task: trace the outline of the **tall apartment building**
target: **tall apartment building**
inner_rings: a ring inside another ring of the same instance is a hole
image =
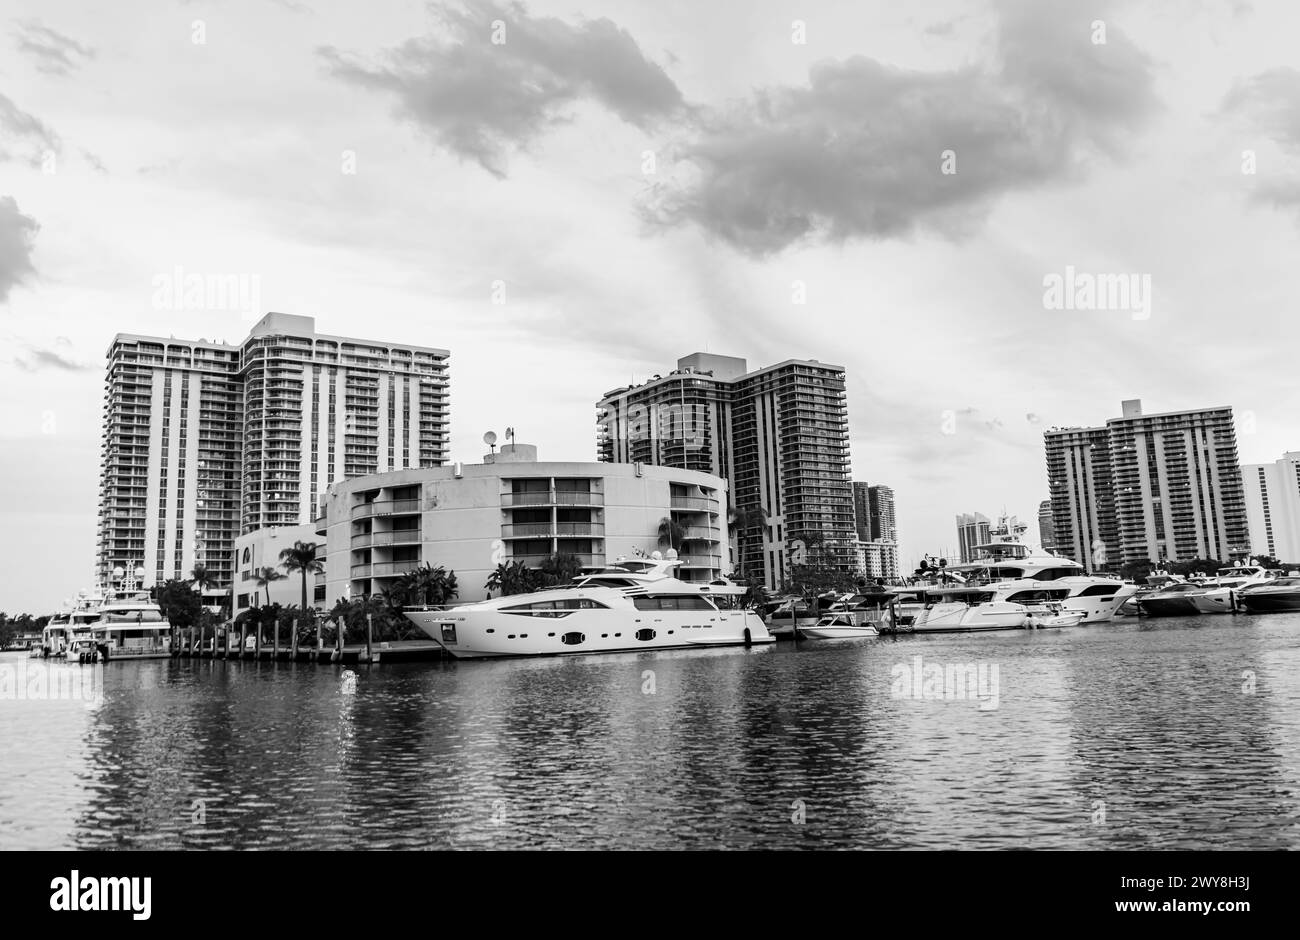
[[[852,485],[853,502],[855,521],[855,529],[858,541],[868,542],[873,540],[870,504],[870,485],[866,482],[854,481]]]
[[[956,515],[956,524],[960,563],[968,563],[976,558],[975,546],[986,544],[990,541],[991,522],[989,518],[980,513],[970,513]]]
[[[317,334],[313,318],[273,313],[261,318],[241,345],[118,334],[107,353],[97,568],[102,579],[115,567],[145,566],[145,585],[186,576],[198,564],[209,569],[219,584],[212,594],[223,595],[235,574],[233,547],[235,536],[267,526],[309,524],[330,483],[357,475],[411,467],[440,467],[448,455],[448,351]]]
[[[855,546],[860,569],[866,577],[893,581],[899,574],[897,535],[894,513],[894,498],[892,488],[884,485],[870,485],[865,482],[853,482],[853,498],[857,539]]]
[[[1300,452],[1287,452],[1276,462],[1269,464],[1253,464],[1241,466],[1249,532],[1251,554],[1270,556],[1289,565],[1300,563]]]
[[[1052,511],[1051,499],[1040,501],[1038,512],[1039,543],[1044,552],[1055,553],[1055,532]]]
[[[1111,560],[1119,558],[1119,540],[1113,496],[1110,436],[1107,427],[1091,428],[1051,429],[1044,434],[1055,547],[1056,553],[1080,562],[1088,571],[1109,569]]]
[[[1221,407],[1144,416],[1139,400],[1124,401],[1121,415],[1099,428],[1052,429],[1044,433],[1054,532],[1058,551],[1084,564],[1090,570],[1101,570],[1139,561],[1163,562],[1198,558],[1234,559],[1250,554],[1250,541],[1231,407]]]
[[[844,368],[806,360],[791,360],[750,372],[744,359],[697,353],[678,360],[677,370],[644,383],[608,391],[597,404],[597,450],[600,461],[646,463],[711,473],[728,480],[735,510],[741,515],[737,540],[737,569],[775,589],[789,576],[791,565],[801,560],[850,572],[855,570],[855,518],[849,467],[849,446]]]
[[[869,487],[868,505],[872,536],[876,540],[882,540],[895,543],[898,541],[896,524],[894,491],[888,485],[879,484]]]

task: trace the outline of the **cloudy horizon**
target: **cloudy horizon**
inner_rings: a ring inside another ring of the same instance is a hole
[[[1300,402],[1286,349],[1300,332],[1286,305],[1300,278],[1300,79],[1290,41],[1299,15],[1280,2],[1104,2],[738,3],[381,2],[367,9],[299,0],[51,5],[17,0],[0,27],[0,377],[5,583],[0,611],[46,613],[90,582],[94,565],[104,353],[117,332],[239,342],[266,311],[313,316],[320,332],[450,349],[452,460],[479,461],[482,433],[511,426],[547,460],[595,460],[595,404],[605,391],[665,373],[695,350],[742,357],[754,368],[797,357],[844,365],[848,376],[853,478],[894,488],[905,568],[925,553],[955,552],[957,513],[1018,514],[1036,538],[1036,506],[1048,495],[1041,432],[1052,426],[1101,425],[1135,397],[1148,413],[1224,405],[1236,408],[1241,463],[1270,462],[1300,447]],[[255,285],[256,309],[158,300],[158,284],[179,272]]]

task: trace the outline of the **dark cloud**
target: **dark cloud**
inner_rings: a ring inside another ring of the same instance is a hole
[[[25,143],[26,161],[33,166],[39,166],[46,150],[57,153],[62,149],[58,136],[38,119],[22,110],[9,98],[0,93],[0,162],[17,159],[18,155],[8,147],[15,142]]]
[[[1286,66],[1267,70],[1235,84],[1225,97],[1221,110],[1225,113],[1242,119],[1256,132],[1273,140],[1284,153],[1293,158],[1300,158],[1300,71]],[[1300,208],[1300,176],[1293,170],[1289,173],[1258,174],[1258,183],[1251,196],[1253,201],[1279,208]]]
[[[20,213],[16,200],[10,196],[0,196],[0,303],[7,301],[10,290],[36,273],[31,261],[32,244],[39,227],[35,219]]]
[[[742,102],[702,113],[678,150],[692,171],[685,181],[653,187],[642,206],[645,218],[658,227],[693,224],[750,255],[763,256],[811,236],[837,242],[853,238],[894,238],[922,228],[954,237],[971,233],[999,196],[1082,174],[1094,156],[1121,157],[1124,142],[1156,107],[1149,59],[1109,24],[1105,44],[1093,44],[1089,18],[1081,18],[1060,2],[1033,1],[1001,5],[995,66],[928,72],[896,68],[862,56],[813,65],[807,86],[759,89]],[[952,151],[956,173],[942,173],[944,151]]]
[[[35,61],[37,70],[48,74],[66,75],[80,67],[84,62],[94,58],[96,51],[36,21],[20,22],[14,34],[16,47]]]
[[[443,24],[438,33],[416,38],[383,52],[376,63],[363,63],[330,46],[317,50],[333,74],[356,85],[395,95],[399,113],[429,134],[438,146],[477,163],[498,177],[505,177],[509,151],[526,148],[548,128],[565,120],[570,106],[586,99],[600,104],[623,120],[644,129],[683,108],[681,92],[660,66],[648,60],[630,34],[606,18],[573,24],[551,17],[531,17],[523,5],[471,0],[461,8],[439,3],[430,7]],[[505,43],[493,44],[494,21],[503,22]]]
[[[100,174],[107,174],[107,169],[99,158],[92,152],[82,148],[80,151],[82,156],[95,171]]]
[[[33,347],[29,346],[27,352],[16,357],[15,364],[27,371],[33,372],[51,369],[73,372],[79,372],[90,371],[92,367],[87,364],[78,362],[68,358],[53,350]]]

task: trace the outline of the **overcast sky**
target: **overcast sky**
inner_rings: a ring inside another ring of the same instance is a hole
[[[90,3],[9,0],[0,27],[0,348],[0,610],[46,612],[89,583],[93,570],[104,352],[116,331],[240,341],[254,315],[157,304],[155,277],[174,273],[257,278],[259,309],[315,316],[319,331],[450,348],[453,458],[478,461],[483,431],[513,426],[549,460],[594,458],[594,404],[604,391],[667,370],[697,349],[743,357],[754,367],[797,356],[847,367],[854,478],[895,487],[905,565],[922,553],[953,550],[955,513],[1012,511],[1031,521],[1047,492],[1041,434],[1045,427],[1101,423],[1135,397],[1151,412],[1230,403],[1237,409],[1242,461],[1269,461],[1300,445],[1300,386],[1296,381],[1300,268],[1300,73],[1293,67],[1300,8],[1289,2],[728,2],[332,3],[238,0]],[[1150,306],[1045,302],[1045,282],[1122,274],[1150,279]]]

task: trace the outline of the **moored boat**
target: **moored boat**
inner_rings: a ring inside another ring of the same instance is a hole
[[[1241,591],[1250,586],[1270,583],[1283,576],[1284,572],[1252,565],[1220,569],[1215,580],[1204,584],[1204,591],[1191,597],[1192,602],[1200,613],[1207,614],[1232,612],[1238,609],[1238,599]]]
[[[1200,613],[1193,599],[1197,595],[1204,592],[1206,588],[1199,584],[1188,582],[1170,584],[1137,598],[1136,604],[1142,614],[1151,617],[1178,616],[1194,616]]]
[[[1020,597],[1031,599],[1036,592],[1052,592],[1051,602],[1060,602],[1063,613],[1077,612],[1081,614],[1080,623],[1108,622],[1139,589],[1135,584],[1101,574],[1090,574],[1080,562],[1039,551],[1019,540],[1026,527],[1004,517],[991,530],[990,541],[972,547],[973,561],[946,568],[948,576],[956,578],[967,586],[994,586],[998,593],[997,599],[1022,604]]]
[[[686,582],[671,576],[681,562],[672,550],[665,559],[656,552],[648,559],[622,560],[602,571],[577,576],[567,584],[539,591],[449,607],[407,607],[403,614],[455,658],[469,659],[621,652],[762,644],[775,642],[760,616],[744,606],[743,599],[748,587],[723,579],[708,583]]]
[[[92,626],[95,642],[105,661],[140,659],[166,658],[171,655],[171,627],[158,605],[150,601],[147,593],[119,592],[101,606],[99,619]]]
[[[1295,611],[1300,610],[1300,577],[1283,577],[1268,581],[1247,586],[1238,593],[1237,601],[1241,608],[1250,613],[1265,613]]]
[[[911,631],[917,633],[940,632],[966,632],[1019,629],[1025,627],[1030,619],[1030,610],[1022,604],[996,600],[994,591],[986,587],[977,588],[932,588],[925,591],[925,605],[912,622]]]

